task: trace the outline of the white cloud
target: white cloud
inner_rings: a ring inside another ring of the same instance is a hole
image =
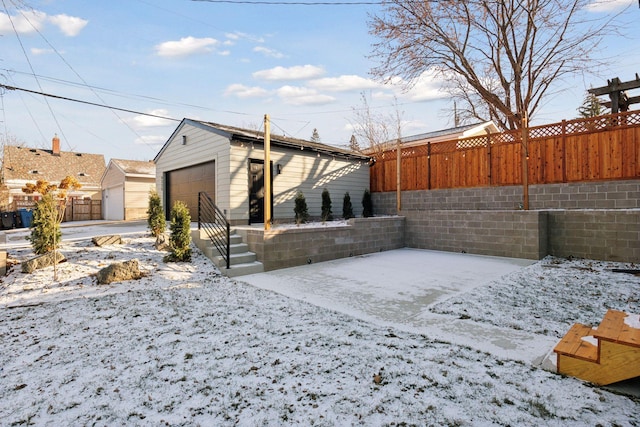
[[[399,77],[392,77],[388,79],[388,84],[394,89],[395,93],[398,98],[407,99],[416,102],[438,99],[445,97],[446,93],[441,90],[441,88],[444,82],[432,71],[424,71],[421,75],[407,90],[408,82]]]
[[[138,128],[163,127],[171,124],[171,121],[159,117],[155,117],[144,115],[137,115],[127,122]],[[169,111],[165,109],[157,109],[146,112],[155,116],[170,117]]]
[[[16,32],[20,34],[29,34],[43,31],[46,23],[48,22],[59,28],[63,34],[72,37],[78,35],[81,30],[88,24],[88,21],[78,17],[74,17],[62,14],[53,16],[49,16],[43,12],[33,10],[31,11],[22,11],[12,16],[0,12],[0,34],[5,34],[14,32],[14,26]]]
[[[323,95],[319,93],[314,89],[302,87],[288,86],[289,85],[281,87],[277,90],[277,94],[286,104],[293,105],[316,105],[327,104],[335,101],[335,98],[327,95]]]
[[[309,82],[309,85],[315,88],[336,92],[357,90],[372,89],[380,87],[380,84],[372,80],[355,75],[341,75],[343,76],[336,77],[317,79]]]
[[[140,145],[156,146],[160,146],[164,144],[167,139],[166,135],[149,135],[147,136],[143,136],[139,138],[135,139],[134,143]]]
[[[235,42],[241,40],[247,40],[258,43],[263,43],[264,39],[260,37],[254,36],[250,34],[236,31],[236,32],[229,33],[225,33],[225,37],[227,38],[229,42]]]
[[[265,97],[269,95],[269,92],[265,89],[258,87],[250,87],[240,84],[233,84],[228,86],[225,92],[225,96],[235,96],[239,98],[250,98]]]
[[[30,52],[34,55],[43,55],[47,54],[54,53],[54,51],[55,50],[51,49],[32,48],[31,47]]]
[[[311,65],[304,65],[302,66],[295,66],[286,68],[279,66],[270,69],[258,71],[253,73],[253,77],[257,79],[270,81],[289,80],[301,80],[314,78],[324,74],[325,70],[323,68]]]
[[[49,21],[56,26],[67,36],[72,37],[77,36],[80,32],[88,23],[88,21],[78,17],[74,17],[63,14],[48,17]]]
[[[284,56],[285,55],[275,50],[262,46],[258,46],[253,49],[254,52],[263,54],[265,56],[275,58],[283,58]]]
[[[158,56],[169,57],[174,57],[187,56],[197,54],[205,54],[213,52],[215,46],[220,43],[216,39],[210,38],[197,38],[190,36],[179,39],[179,41],[169,41],[161,43],[155,46],[156,53]]]
[[[5,13],[0,13],[0,34],[14,33],[14,28],[15,26],[15,31],[20,34],[30,34],[43,29],[47,16],[44,12],[37,11],[33,11],[25,11],[11,17]]]
[[[629,6],[636,3],[636,0],[593,0],[590,4],[586,6],[586,10],[593,12],[609,12],[619,10]]]

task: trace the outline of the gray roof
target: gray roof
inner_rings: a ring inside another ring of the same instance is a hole
[[[111,159],[111,162],[118,166],[126,175],[144,175],[155,176],[155,171],[156,167],[154,163],[149,161],[124,160],[122,159]]]
[[[17,146],[5,146],[2,171],[5,182],[17,180],[31,181],[44,180],[55,184],[68,176],[73,176],[84,186],[100,186],[100,180],[106,168],[103,154],[92,154],[60,151],[60,155],[54,155],[52,150],[46,150]]]
[[[270,133],[270,141],[273,146],[298,149],[302,148],[321,153],[341,157],[368,161],[371,157],[353,151],[325,144]],[[246,129],[210,122],[188,119],[185,118],[177,128],[156,156],[154,160],[155,162],[182,125],[186,123],[206,129],[226,136],[231,140],[245,141],[260,144],[264,144],[264,132],[255,130]]]

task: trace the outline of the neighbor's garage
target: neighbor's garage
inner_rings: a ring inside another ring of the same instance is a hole
[[[174,203],[179,200],[185,203],[189,208],[192,221],[197,221],[198,215],[198,192],[206,192],[215,201],[215,161],[209,162],[177,170],[166,172],[166,179],[165,183],[167,191],[165,200],[169,202],[166,207],[167,214],[167,218],[170,219],[170,210]]]

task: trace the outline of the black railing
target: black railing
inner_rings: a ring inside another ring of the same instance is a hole
[[[225,216],[215,204],[206,192],[199,192],[198,207],[198,229],[204,231],[226,263],[226,268],[230,270],[230,225]]]

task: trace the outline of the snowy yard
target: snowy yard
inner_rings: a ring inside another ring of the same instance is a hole
[[[0,425],[374,425],[577,425],[640,425],[640,401],[517,361],[501,359],[477,350],[421,335],[377,325],[220,276],[217,270],[196,248],[191,264],[166,264],[146,233],[122,234],[125,244],[98,249],[86,236],[66,241],[62,250],[68,261],[59,265],[59,281],[54,283],[52,268],[24,275],[17,264],[0,283]],[[597,324],[608,307],[640,314],[640,277],[608,271],[612,268],[632,268],[626,264],[548,258],[486,285],[433,304],[435,312],[558,338],[575,322]],[[137,281],[97,286],[94,274],[108,263],[138,258],[144,277]],[[9,257],[19,262],[34,256],[27,244],[18,244],[19,233],[8,246]]]

